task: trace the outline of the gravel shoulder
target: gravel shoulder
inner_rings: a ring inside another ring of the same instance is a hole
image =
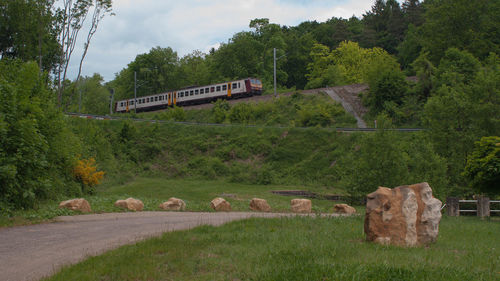
[[[217,226],[230,221],[255,217],[261,217],[270,218],[288,216],[294,216],[294,214],[237,212],[219,213],[173,212],[131,212],[127,213],[112,213],[57,217],[56,222],[36,225],[7,228],[0,229],[0,281],[38,280],[57,272],[62,266],[74,264],[89,257],[98,255],[117,247],[160,235],[165,232],[189,229],[201,225],[212,225]]]

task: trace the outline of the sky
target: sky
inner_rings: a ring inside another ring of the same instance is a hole
[[[114,16],[106,16],[100,24],[97,31],[92,39],[82,70],[82,75],[90,76],[97,72],[107,81],[113,80],[116,74],[126,67],[139,54],[147,53],[154,47],[171,47],[181,57],[196,50],[207,53],[212,47],[217,48],[221,42],[226,42],[237,32],[250,30],[249,24],[252,19],[259,18],[269,18],[270,22],[282,25],[295,26],[305,21],[312,20],[323,22],[333,17],[349,18],[354,15],[360,17],[371,8],[375,0],[174,0],[113,0],[113,7]],[[76,78],[81,48],[76,50],[70,63],[68,78],[72,80]],[[80,40],[87,36],[82,29]],[[83,41],[77,44],[83,47]]]

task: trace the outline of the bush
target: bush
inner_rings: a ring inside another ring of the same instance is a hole
[[[483,192],[490,195],[500,195],[500,137],[496,136],[492,136],[490,137],[484,137],[479,141],[475,142],[474,149],[471,155],[468,157],[467,164],[464,170],[464,175],[470,180],[471,186],[480,192]]]
[[[71,181],[71,167],[80,147],[78,140],[67,128],[62,114],[54,105],[51,91],[47,89],[44,82],[46,78],[40,74],[36,64],[1,60],[0,65],[0,126],[0,204],[5,209],[34,207],[36,203],[43,199],[54,198],[66,193],[79,193],[75,190],[67,190],[66,183]]]

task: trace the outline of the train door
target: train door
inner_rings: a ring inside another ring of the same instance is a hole
[[[227,96],[230,97],[231,97],[231,83],[228,83],[227,86]]]
[[[129,102],[127,99],[126,104],[126,112],[129,112]]]
[[[168,93],[168,105],[171,106],[172,104],[171,93]]]
[[[176,105],[177,92],[174,92],[173,95],[173,104]]]

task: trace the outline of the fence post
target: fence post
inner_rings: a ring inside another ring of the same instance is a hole
[[[446,200],[446,214],[449,216],[458,216],[460,215],[459,210],[459,198],[457,197],[448,197]]]
[[[487,197],[482,196],[478,196],[477,199],[477,216],[482,217],[489,217],[490,215],[490,199]]]

